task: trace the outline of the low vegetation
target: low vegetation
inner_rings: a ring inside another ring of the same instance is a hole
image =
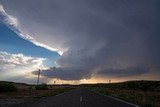
[[[43,84],[36,85],[35,88],[37,90],[47,90],[48,89],[47,84],[41,83]]]
[[[2,83],[4,84],[0,84],[0,93],[5,92],[13,92],[17,90],[17,88],[14,84],[8,83]]]
[[[60,87],[54,87],[53,85],[52,89],[49,89],[49,88],[46,90],[39,90],[40,93],[37,94],[33,97],[35,98],[39,98],[44,97],[51,96],[63,93],[71,90],[75,88],[73,87],[62,87],[64,86]],[[37,89],[37,91],[38,91],[38,90]],[[43,91],[43,92],[42,93],[42,91]]]
[[[4,104],[8,104],[8,102],[11,104],[19,103],[28,101],[39,98],[49,96],[60,94],[78,87],[82,87],[81,86],[90,88],[92,90],[103,94],[111,96],[130,102],[138,105],[141,107],[160,107],[160,81],[130,81],[126,82],[119,83],[99,84],[88,84],[76,86],[72,85],[49,85],[45,84],[35,85],[29,85],[21,83],[14,83],[8,82],[10,83],[4,82],[0,82],[0,106]]]
[[[5,82],[1,82],[0,80],[0,107],[2,106],[2,107],[7,105],[7,106],[16,104],[25,102],[35,100],[39,98],[55,95],[66,92],[67,91],[69,91],[75,88],[75,86],[67,85],[49,85],[45,84],[35,85],[31,85],[20,83]]]
[[[95,91],[103,94],[112,96],[126,101],[131,102],[135,104],[140,105],[140,107],[160,107],[160,81],[129,81],[127,82],[119,83],[101,84],[88,85],[86,86]]]

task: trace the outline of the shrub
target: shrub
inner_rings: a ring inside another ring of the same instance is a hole
[[[30,90],[34,88],[30,87],[28,87],[29,90],[30,88]]]
[[[8,83],[2,83],[4,84],[0,84],[0,92],[12,92],[17,90],[17,88],[14,84]]]
[[[39,84],[41,85],[36,85],[35,88],[37,90],[44,90],[48,89],[47,84]]]

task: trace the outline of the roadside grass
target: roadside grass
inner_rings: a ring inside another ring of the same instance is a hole
[[[12,91],[5,91],[4,93],[4,91],[0,93],[0,106],[7,105],[17,104],[26,102],[30,101],[34,101],[35,100],[43,97],[52,96],[63,93],[67,91],[69,91],[75,88],[76,87],[62,86],[48,86],[47,84],[47,88],[39,89],[41,90],[36,90],[34,85],[29,86],[25,87],[24,88],[24,89],[16,87],[16,90]]]
[[[117,83],[105,84],[90,85],[86,86],[88,87],[92,90],[96,92],[111,96],[116,98],[121,99],[125,101],[131,102],[131,103],[139,105],[141,107],[160,107],[160,89],[159,91],[160,82],[144,81],[134,81],[132,82]]]
[[[140,105],[142,107],[160,107],[160,105],[159,101],[158,101],[160,97],[160,93],[158,92],[147,91],[147,92],[135,90],[118,89],[117,89],[101,88],[97,87],[99,88],[94,88],[94,91],[107,95],[112,96],[116,98],[122,99],[122,100],[134,103],[135,104]]]
[[[48,88],[47,84],[41,83],[43,84],[35,85],[35,89],[38,90],[47,90]]]
[[[13,92],[17,90],[17,88],[14,84],[8,83],[2,83],[4,84],[0,84],[0,93],[5,92]]]
[[[46,90],[45,89],[43,93],[39,93],[35,96],[33,97],[36,98],[40,98],[50,96],[57,95],[71,90],[75,88],[67,87],[62,87],[64,88],[60,87],[62,88],[54,88]]]

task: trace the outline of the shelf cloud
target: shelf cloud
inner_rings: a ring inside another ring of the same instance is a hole
[[[20,37],[24,38],[32,42],[36,45],[46,48],[53,51],[57,51],[61,56],[56,62],[58,66],[57,68],[53,67],[42,71],[44,76],[51,78],[56,78],[64,80],[73,80],[88,79],[92,77],[92,75],[104,75],[114,77],[135,76],[139,76],[143,74],[149,73],[153,74],[156,73],[160,74],[160,37],[160,33],[159,29],[160,25],[159,21],[160,17],[159,10],[160,12],[160,1],[156,0],[115,0],[117,1],[109,0],[101,0],[103,1],[95,0],[52,0],[41,0],[37,1],[33,0],[16,0],[12,1],[8,0],[3,0],[5,1],[0,1],[0,12],[4,14],[2,15],[8,18],[12,16],[18,21],[18,25],[14,29],[19,32]],[[32,73],[36,75],[35,71]],[[10,24],[10,21],[6,22]]]

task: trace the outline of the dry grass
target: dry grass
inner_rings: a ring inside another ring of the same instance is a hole
[[[89,85],[88,87],[93,90],[100,93],[112,96],[126,101],[131,102],[140,106],[141,107],[160,107],[160,82],[158,81],[132,81],[130,82],[119,83],[105,84]]]
[[[13,92],[8,92],[0,93],[0,106],[3,105],[7,105],[20,103],[33,100],[34,99],[45,97],[53,95],[55,95],[68,91],[73,89],[73,87],[56,87],[51,89],[45,90],[35,90],[34,88],[28,89],[18,89],[17,91]]]
[[[94,90],[100,93],[101,93],[112,96],[117,98],[122,99],[126,101],[128,101],[141,106],[144,107],[160,107],[160,92],[146,91],[146,92],[138,90],[132,90],[122,89],[118,89],[102,88],[94,88]]]

